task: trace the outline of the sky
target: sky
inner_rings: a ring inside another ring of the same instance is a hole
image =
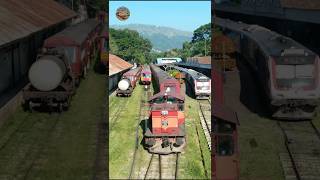
[[[211,1],[109,1],[109,24],[112,25],[142,24],[171,27],[177,29],[192,32],[200,26],[211,22]],[[122,7],[120,6],[124,6],[128,8],[130,12],[130,17],[126,21],[122,21],[118,20],[115,14],[118,7]]]

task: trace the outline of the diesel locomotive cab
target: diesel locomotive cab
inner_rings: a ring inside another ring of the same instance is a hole
[[[141,80],[140,78],[141,84],[146,85],[152,84],[151,83],[151,72],[142,72],[141,75]]]
[[[184,107],[184,98],[174,93],[160,92],[149,99],[149,103],[151,104],[151,108],[150,119],[146,122],[145,127],[146,127],[145,134],[145,144],[147,145],[148,151],[152,153],[167,154],[177,152],[181,152],[185,144],[185,127],[184,123],[185,119],[183,111]]]
[[[291,118],[308,119],[314,116],[315,109],[319,102],[318,97],[320,97],[319,80],[319,57],[313,54],[310,54],[303,49],[289,49],[282,52],[281,56],[272,57],[270,64],[272,72],[271,75],[271,95],[272,99],[271,104],[276,107],[280,107],[274,111],[276,111],[273,116],[279,118],[285,118],[289,117]]]

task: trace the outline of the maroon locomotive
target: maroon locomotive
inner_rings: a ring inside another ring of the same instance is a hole
[[[136,84],[139,79],[141,72],[141,67],[137,67],[137,68],[131,70],[123,74],[121,79],[118,84],[118,87],[116,91],[116,95],[119,96],[131,96],[131,95],[133,91],[136,86]]]
[[[79,85],[81,77],[85,76],[95,53],[97,45],[95,39],[99,35],[101,28],[101,23],[94,19],[90,19],[76,25],[71,26],[45,40],[42,52],[38,54],[37,60],[32,64],[28,75],[30,82],[23,90],[24,105],[26,109],[33,110],[33,107],[40,106],[46,106],[50,108],[57,108],[61,111],[69,106],[71,96],[75,91],[75,86]]]
[[[144,65],[146,66],[143,66],[143,70],[142,70],[140,79],[140,83],[144,85],[150,85],[151,83],[151,77],[152,79],[151,75],[151,71],[149,66],[148,65]]]
[[[155,86],[155,95],[150,98],[149,100],[151,107],[150,117],[146,122],[145,127],[144,140],[147,150],[152,153],[165,154],[181,152],[186,144],[185,135],[185,127],[184,104],[184,94],[180,92],[180,83],[174,78],[170,76],[164,71],[155,65],[151,65],[152,76],[154,80]]]

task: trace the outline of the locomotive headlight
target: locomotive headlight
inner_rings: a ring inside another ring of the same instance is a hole
[[[168,115],[168,111],[161,111],[161,114],[164,115]]]

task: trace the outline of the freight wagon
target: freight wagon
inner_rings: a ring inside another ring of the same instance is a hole
[[[52,111],[52,108],[57,108],[60,112],[64,109],[68,109],[71,98],[71,95],[74,94],[76,86],[79,85],[81,77],[85,77],[90,66],[91,61],[95,54],[97,45],[95,40],[101,29],[101,23],[92,18],[83,22],[69,27],[45,40],[42,51],[38,55],[37,60],[32,65],[30,69],[28,75],[30,82],[23,90],[24,108],[32,111],[34,107],[45,106],[49,107]]]
[[[116,91],[116,95],[119,96],[131,96],[131,95],[133,91],[136,86],[136,84],[140,77],[141,72],[141,68],[140,66],[134,69],[131,69],[131,70],[123,74],[121,79],[118,84],[118,87]]]

